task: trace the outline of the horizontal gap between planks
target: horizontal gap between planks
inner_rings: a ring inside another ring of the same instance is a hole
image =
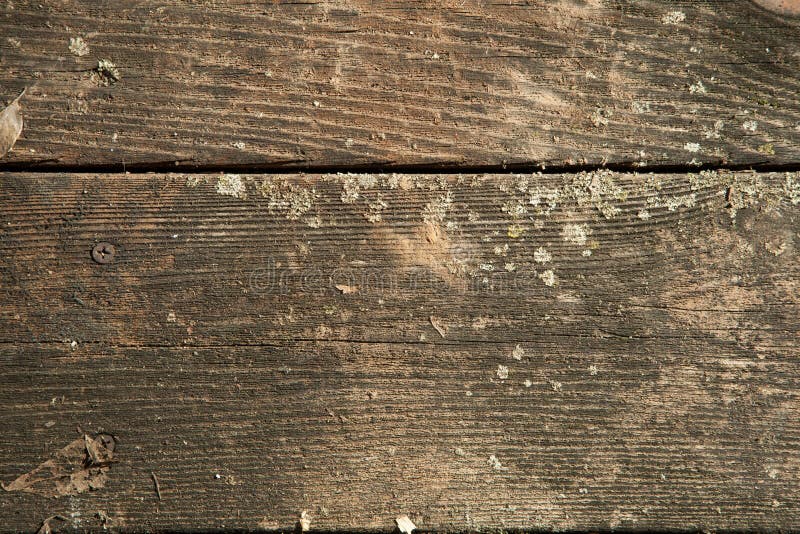
[[[138,174],[159,173],[205,174],[214,173],[281,174],[380,173],[394,173],[424,175],[473,174],[565,174],[605,170],[634,173],[681,174],[708,171],[796,172],[800,172],[800,162],[780,164],[761,163],[726,165],[719,164],[687,165],[656,165],[638,166],[632,163],[623,163],[603,165],[566,165],[550,166],[534,163],[526,163],[502,165],[459,165],[455,163],[394,165],[390,163],[354,165],[302,165],[298,162],[285,162],[276,164],[206,165],[195,165],[178,161],[129,164],[121,163],[93,165],[51,165],[49,159],[35,163],[8,163],[0,166],[0,172],[75,173]]]

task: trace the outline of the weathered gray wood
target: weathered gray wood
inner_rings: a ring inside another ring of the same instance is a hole
[[[0,174],[0,480],[7,485],[85,433],[109,432],[118,439],[106,484],[95,491],[56,498],[0,490],[0,522],[8,529],[34,530],[46,516],[63,515],[73,527],[101,530],[101,513],[109,527],[136,529],[291,527],[304,510],[318,529],[388,528],[403,513],[423,529],[512,528],[798,529],[800,426],[798,354],[800,177],[796,174],[592,175],[459,176],[353,175],[244,176]],[[89,251],[100,240],[114,243],[118,252],[108,265],[93,263]]]
[[[795,164],[800,156],[800,83],[800,33],[797,20],[773,14],[746,0],[711,0],[691,2],[567,0],[560,2],[407,1],[403,2],[98,2],[21,0],[0,5],[0,86],[6,99],[29,87],[24,103],[27,125],[19,144],[2,164],[15,170],[76,165],[163,170],[190,166],[229,170],[232,164],[246,168],[436,165],[594,165],[604,163],[631,166]],[[101,59],[117,66],[102,71],[97,70]]]

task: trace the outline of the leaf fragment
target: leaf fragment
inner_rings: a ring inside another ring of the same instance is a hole
[[[115,439],[109,434],[100,434],[93,438],[86,435],[75,440],[54,454],[52,458],[46,461],[31,471],[19,477],[7,485],[0,483],[0,487],[9,492],[16,491],[38,494],[49,497],[72,495],[100,489],[106,484],[110,467],[116,460],[114,456]]]
[[[23,89],[22,93],[0,112],[0,158],[10,151],[16,142],[22,131],[23,127],[23,120],[19,101],[25,93]]]

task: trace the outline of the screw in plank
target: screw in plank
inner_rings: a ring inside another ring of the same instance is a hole
[[[94,261],[100,264],[106,264],[112,261],[116,252],[115,246],[113,244],[106,242],[100,242],[94,246],[91,252],[91,256]]]

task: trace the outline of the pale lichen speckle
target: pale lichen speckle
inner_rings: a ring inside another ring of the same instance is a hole
[[[547,286],[551,287],[555,285],[556,281],[556,277],[554,272],[551,268],[539,274],[539,277]]]
[[[377,223],[382,221],[382,216],[381,212],[388,208],[388,203],[383,200],[379,195],[375,200],[369,203],[368,206],[369,211],[365,214],[365,218],[372,223]]]
[[[752,132],[756,132],[756,131],[758,127],[758,122],[754,120],[747,120],[742,123],[742,128],[747,131]]]
[[[800,204],[800,172],[790,173],[786,172],[785,175],[785,180],[783,189],[785,194],[793,205]]]
[[[567,223],[562,230],[562,239],[567,242],[578,245],[585,245],[588,237],[591,233],[591,229],[585,224],[581,224]]]
[[[684,150],[685,150],[691,153],[696,153],[700,151],[701,147],[702,146],[698,143],[694,142],[688,142],[684,144]]]
[[[446,193],[435,200],[428,203],[425,207],[422,214],[424,222],[433,224],[443,222],[448,210],[449,210],[454,200],[451,192],[447,191]]]
[[[775,155],[775,151],[774,144],[772,143],[765,143],[757,147],[757,151],[760,153],[767,155]]]
[[[668,25],[674,25],[682,23],[686,20],[686,14],[682,11],[676,10],[664,14],[661,19],[662,23]]]
[[[520,346],[522,345],[517,344],[513,350],[512,353],[512,358],[516,360],[521,361],[523,358],[525,354],[525,350]]]
[[[552,255],[543,247],[538,247],[534,252],[534,262],[541,264],[549,263],[552,259]]]
[[[195,175],[191,175],[193,176],[188,176],[186,181],[186,185],[193,188],[205,182],[205,178],[203,176]]]
[[[693,94],[703,94],[707,93],[707,91],[702,81],[698,80],[698,81],[694,83],[689,86],[689,92]]]
[[[121,78],[120,72],[114,63],[107,59],[99,59],[97,66],[92,73],[95,82],[99,85],[107,86],[118,82]]]
[[[82,38],[78,36],[69,39],[69,51],[76,56],[81,57],[87,55],[89,52],[89,47]]]
[[[296,220],[305,215],[311,210],[316,196],[316,191],[312,188],[305,187],[299,184],[291,183],[284,179],[266,178],[257,188],[261,195],[268,200],[268,207],[270,211],[283,213],[290,220]],[[309,226],[316,227],[320,225],[319,217],[313,217],[308,220]]]
[[[491,467],[496,470],[507,470],[508,468],[503,466],[499,459],[498,459],[496,455],[493,454],[489,456],[488,462]]]
[[[342,184],[343,190],[341,196],[342,202],[347,204],[354,203],[359,197],[359,184],[357,176],[353,175],[348,175],[343,178]]]
[[[245,184],[240,175],[234,174],[224,174],[218,180],[216,186],[216,190],[218,194],[243,199],[247,197]]]
[[[613,111],[602,108],[596,108],[590,115],[589,117],[592,123],[596,127],[606,126],[610,123],[610,119],[613,115]]]
[[[623,201],[627,199],[627,191],[617,184],[615,178],[616,173],[605,169],[592,172],[582,172],[573,177],[570,183],[566,184],[564,190],[564,195],[574,199],[580,206],[592,205],[606,218],[612,218],[620,213],[620,209],[611,203],[615,201]]]
[[[496,370],[496,374],[499,379],[504,380],[508,378],[509,374],[509,369],[508,367],[501,364],[499,364]]]

